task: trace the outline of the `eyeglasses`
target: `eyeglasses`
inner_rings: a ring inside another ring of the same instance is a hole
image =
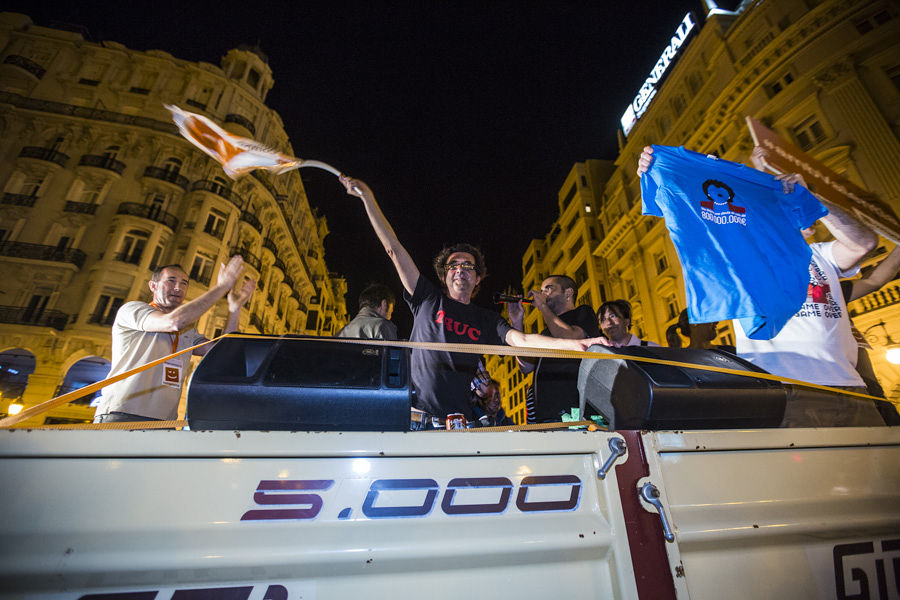
[[[470,262],[463,262],[459,263],[449,263],[444,265],[445,271],[451,271],[455,269],[459,269],[465,271],[471,271],[476,270],[476,265]]]

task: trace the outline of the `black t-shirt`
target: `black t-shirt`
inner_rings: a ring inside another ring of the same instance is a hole
[[[444,295],[441,290],[424,276],[420,276],[412,297],[405,291],[404,296],[412,311],[414,318],[410,341],[423,342],[505,345],[505,338],[511,327],[499,314],[472,304],[463,304]],[[469,421],[474,419],[470,399],[470,385],[481,355],[412,349],[411,355],[411,377],[417,396],[415,406],[433,415],[443,417],[451,413],[463,413]]]
[[[541,358],[537,364],[534,377],[533,391],[535,398],[534,411],[529,410],[529,422],[559,421],[561,413],[568,413],[571,408],[579,406],[579,397],[577,387],[577,378],[580,359]],[[597,337],[601,335],[596,314],[590,306],[582,305],[558,316],[567,325],[580,327],[584,332],[586,337]],[[549,328],[542,330],[542,335],[550,335]]]

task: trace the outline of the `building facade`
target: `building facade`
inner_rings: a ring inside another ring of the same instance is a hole
[[[180,263],[190,276],[188,300],[201,295],[214,280],[219,266],[235,253],[244,256],[247,276],[257,281],[257,289],[239,321],[243,332],[331,335],[346,323],[346,281],[328,271],[322,243],[328,232],[327,222],[310,206],[297,170],[274,178],[258,171],[235,182],[225,176],[220,166],[180,136],[163,104],[168,103],[208,116],[235,134],[253,138],[284,153],[294,154],[279,115],[264,103],[274,81],[265,56],[256,48],[229,49],[219,66],[180,60],[161,50],[134,51],[114,42],[90,43],[78,33],[35,26],[24,14],[0,13],[0,271],[4,283],[0,291],[0,415],[13,403],[27,407],[104,377],[110,356],[110,326],[121,303],[150,297],[147,282],[156,266]],[[34,424],[80,422],[93,416],[88,398],[38,417]],[[223,302],[199,320],[198,330],[210,339],[222,332],[227,310]]]

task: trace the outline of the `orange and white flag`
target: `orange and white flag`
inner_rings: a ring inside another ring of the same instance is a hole
[[[234,135],[224,130],[211,120],[201,115],[183,110],[175,105],[164,105],[172,114],[172,118],[182,135],[201,150],[220,163],[228,176],[235,179],[259,167],[277,174],[304,166],[313,166],[326,169],[339,176],[339,172],[331,167],[317,161],[305,161],[278,152],[251,139]]]

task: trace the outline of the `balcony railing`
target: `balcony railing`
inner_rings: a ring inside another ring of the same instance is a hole
[[[49,327],[59,330],[63,330],[66,326],[69,320],[69,315],[56,310],[37,310],[28,307],[0,306],[0,323],[15,324]]]
[[[125,163],[122,162],[110,157],[99,155],[83,155],[79,161],[79,166],[86,166],[109,170],[121,175],[126,167]]]
[[[4,193],[4,194],[0,203],[5,204],[28,207],[33,207],[37,199],[37,196],[11,193]]]
[[[252,226],[258,233],[262,234],[262,224],[256,216],[251,213],[243,210],[239,219],[245,222]]]
[[[277,254],[277,247],[274,242],[269,238],[264,238],[262,243],[262,247],[270,251],[274,254]]]
[[[31,74],[38,79],[42,78],[46,72],[46,69],[37,63],[23,56],[10,54],[6,58],[3,64],[10,64],[21,68]]]
[[[286,269],[285,265],[283,261],[276,257],[273,263],[274,267],[279,269],[282,273],[286,273]]]
[[[850,316],[853,317],[896,304],[900,303],[900,280],[894,280],[881,289],[860,298],[852,303],[849,312]]]
[[[77,249],[67,248],[62,249],[55,246],[17,242],[8,241],[0,243],[0,256],[57,262],[71,263],[80,269],[86,260],[85,252]]]
[[[36,159],[51,162],[59,165],[65,167],[68,160],[69,156],[60,152],[51,149],[31,146],[26,146],[19,152],[19,157]]]
[[[293,289],[294,287],[294,282],[292,278],[286,273],[285,273],[284,277],[283,282],[289,289]]]
[[[242,206],[242,201],[239,195],[228,188],[214,181],[208,180],[195,181],[191,186],[191,191],[198,191],[196,190],[206,191],[217,195],[227,200],[240,209]]]
[[[178,227],[178,219],[173,215],[160,209],[154,205],[147,205],[129,202],[121,202],[117,210],[117,214],[131,215],[148,219],[164,225],[173,231]]]
[[[255,255],[248,251],[242,248],[234,248],[230,251],[232,255],[240,255],[244,260],[244,262],[258,271],[260,270],[261,266],[261,259]]]
[[[90,203],[67,201],[64,207],[64,212],[69,212],[92,215],[95,214],[99,205]]]
[[[159,167],[149,166],[144,170],[144,176],[157,179],[171,183],[186,191],[189,185],[189,180],[185,177],[176,172],[170,171]]]
[[[243,127],[249,131],[251,135],[255,135],[255,126],[250,120],[243,116],[239,114],[233,113],[228,113],[225,118],[225,123],[234,123]]]

